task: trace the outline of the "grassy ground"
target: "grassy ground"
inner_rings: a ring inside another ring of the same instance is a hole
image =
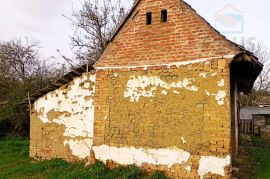
[[[99,162],[94,165],[90,168],[86,169],[83,164],[70,164],[66,162],[61,160],[57,160],[47,161],[35,163],[28,158],[28,148],[29,144],[28,140],[12,139],[14,140],[0,140],[0,178],[3,179],[22,179],[35,178],[44,179],[42,178],[55,179],[69,178],[73,179],[76,178],[99,179],[133,179],[142,178],[163,179],[167,178],[163,174],[159,173],[156,173],[149,177],[145,175],[145,173],[134,166],[128,167],[122,167],[110,170],[103,163]]]
[[[235,163],[238,168],[240,169],[239,172],[236,177],[240,179],[270,179],[270,141],[264,141],[258,137],[252,135],[249,139],[242,142],[239,148],[239,156],[235,159]]]
[[[45,178],[52,179],[64,178],[71,179],[75,178],[100,179],[137,179],[141,178],[148,179],[165,179],[166,177],[160,173],[156,173],[150,177],[145,175],[146,174],[135,166],[127,167],[122,167],[111,170],[106,167],[103,163],[99,162],[94,165],[90,168],[86,169],[83,164],[71,164],[61,160],[56,160],[32,163],[28,156],[28,148],[29,144],[28,140],[12,139],[14,140],[0,140],[0,179],[20,179],[37,178],[41,179]],[[235,158],[235,165],[240,168],[240,170],[236,177],[240,179],[270,179],[270,141],[264,141],[257,137],[253,136],[249,140],[241,143],[239,151],[239,157]]]

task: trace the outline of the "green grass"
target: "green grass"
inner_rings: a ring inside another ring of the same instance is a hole
[[[240,168],[240,172],[236,174],[236,178],[253,179],[270,179],[270,141],[265,141],[260,138],[260,137],[256,136],[252,136],[247,140],[242,139],[241,145],[239,147],[239,153],[238,157],[234,157],[234,166]]]
[[[47,161],[39,162],[34,162],[29,159],[28,155],[29,141],[21,139],[10,139],[8,140],[0,140],[0,178],[3,179],[21,179],[36,178],[41,179],[45,178],[52,179],[74,179],[78,178],[87,179],[137,179],[142,178],[163,179],[167,178],[163,174],[159,173],[155,173],[149,177],[145,175],[145,173],[138,168],[134,166],[125,167],[121,167],[113,169],[108,169],[102,162],[98,162],[89,168],[85,168],[83,164],[71,164],[65,161],[59,159]]]
[[[253,145],[249,146],[247,149],[249,152],[253,162],[255,173],[255,178],[260,179],[270,179],[270,141],[264,141],[258,137],[254,137],[254,136],[252,137]]]

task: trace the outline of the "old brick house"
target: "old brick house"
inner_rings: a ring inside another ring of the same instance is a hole
[[[231,177],[232,159],[237,141],[237,99],[240,91],[248,93],[251,89],[262,68],[256,57],[242,47],[228,40],[214,29],[187,4],[181,0],[138,0],[125,20],[120,26],[110,40],[107,48],[96,64],[92,67],[85,65],[71,72],[52,85],[33,96],[33,103],[31,113],[30,156],[39,159],[61,158],[71,161],[86,161],[91,157],[105,162],[126,165],[134,164],[150,171],[160,170],[176,178],[193,178],[209,176]]]

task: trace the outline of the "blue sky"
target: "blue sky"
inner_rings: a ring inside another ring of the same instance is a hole
[[[65,14],[67,16],[71,16],[71,12],[72,8],[79,9],[81,4],[79,0],[0,0],[0,40],[7,40],[15,38],[26,37],[24,36],[35,38],[41,42],[43,56],[57,56],[56,50],[60,49],[62,53],[72,58],[72,54],[70,48],[70,41],[69,37],[73,32],[73,28],[68,20],[61,15]],[[263,0],[259,1],[233,0],[186,0],[191,6],[213,26],[230,39],[240,44],[250,41],[263,41],[266,46],[270,47],[270,12],[269,14],[270,1]],[[131,5],[131,0],[122,0],[127,6]]]

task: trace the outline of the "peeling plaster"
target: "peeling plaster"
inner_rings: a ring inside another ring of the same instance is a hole
[[[130,147],[131,148],[123,147],[124,148],[111,147],[106,145],[103,145],[99,146],[95,146],[92,148],[95,154],[96,159],[98,159],[104,162],[108,160],[112,160],[122,165],[130,165],[135,164],[140,167],[143,163],[147,163],[155,165],[164,165],[168,166],[168,168],[172,167],[175,164],[183,164],[187,163],[190,157],[190,153],[180,149],[175,148],[165,149],[149,149]]]
[[[91,88],[91,83],[94,83],[96,76],[94,75],[83,75],[82,77],[76,78],[72,81],[66,90],[58,89],[54,91],[47,94],[47,95],[40,98],[34,103],[34,109],[38,112],[38,116],[40,120],[44,123],[54,123],[65,126],[64,136],[73,138],[78,137],[93,137],[94,108],[94,101],[92,98],[95,92],[95,88],[93,85]],[[51,119],[48,118],[48,114],[50,111],[59,112],[61,115]],[[86,97],[91,97],[87,101]]]
[[[189,172],[191,172],[191,166],[187,166],[185,167],[184,168]]]
[[[173,93],[178,94],[179,94],[181,93],[176,90],[174,90]]]
[[[219,91],[216,96],[215,98],[219,105],[223,105],[224,103],[224,99],[226,96],[226,92],[224,91]]]
[[[181,137],[182,143],[185,144],[186,142],[187,141],[183,138],[185,137]]]
[[[205,73],[200,73],[199,76],[205,78],[206,79],[207,77],[207,73],[203,72]]]
[[[200,177],[200,178],[204,178],[204,174],[205,175],[211,172],[211,173],[223,176],[225,176],[225,171],[224,171],[226,166],[230,165],[231,161],[231,159],[230,155],[227,155],[226,158],[221,158],[209,156],[202,156],[200,160],[199,165],[198,173]]]
[[[226,95],[226,91],[220,90],[222,91],[218,91],[218,93],[210,93],[210,92],[206,90],[205,93],[207,96],[215,96],[215,100],[217,101],[218,105],[223,105],[224,103],[225,98],[227,94]]]
[[[219,87],[225,86],[225,80],[223,79],[219,80],[221,81],[217,81]]]
[[[124,91],[124,96],[125,98],[130,97],[130,101],[133,102],[138,102],[140,97],[153,97],[155,96],[155,92],[159,86],[160,87],[169,90],[173,88],[184,88],[184,89],[197,92],[198,91],[198,87],[191,84],[196,80],[193,78],[186,78],[181,81],[173,82],[172,83],[168,83],[162,80],[157,76],[130,76],[130,78],[127,83],[127,88],[125,92]]]
[[[206,94],[207,96],[211,96],[211,93],[210,92],[206,90]]]
[[[68,145],[73,155],[76,156],[81,159],[84,159],[90,155],[90,152],[92,144],[93,143],[91,139],[86,139],[82,140],[65,140],[64,143],[65,146]]]
[[[162,90],[161,94],[165,95],[165,96],[169,93],[165,90]]]
[[[232,55],[220,56],[210,57],[208,58],[194,59],[186,61],[179,62],[173,63],[161,64],[158,66],[167,66],[167,68],[171,68],[169,67],[173,66],[179,67],[182,66],[196,63],[200,63],[204,62],[208,64],[210,63],[209,61],[216,59],[230,59],[234,57],[235,56],[233,53]],[[103,67],[95,67],[96,70],[113,69],[123,69],[125,68],[130,69],[139,68],[143,68],[143,70],[147,70],[149,66],[150,67],[154,67],[158,65],[139,65],[137,66],[121,66]]]

